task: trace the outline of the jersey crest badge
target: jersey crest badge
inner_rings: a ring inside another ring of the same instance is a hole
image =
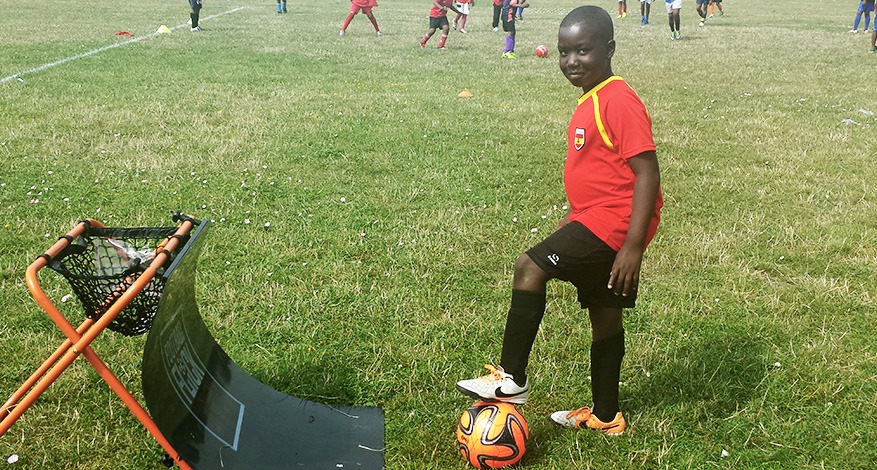
[[[585,144],[585,129],[581,128],[576,128],[574,138],[574,146],[577,151],[581,150]]]

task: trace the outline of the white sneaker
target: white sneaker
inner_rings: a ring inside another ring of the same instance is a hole
[[[849,33],[856,34],[858,32],[857,29],[851,29],[849,32]]]
[[[467,31],[466,30],[461,28],[459,31],[460,33],[467,34]]]
[[[522,387],[514,382],[512,375],[506,373],[500,368],[489,365],[484,366],[490,373],[484,376],[478,378],[458,381],[456,385],[457,389],[462,393],[476,399],[504,402],[521,405],[526,403],[529,393],[528,382]]]
[[[498,27],[494,27],[493,30],[493,32],[498,32]]]
[[[191,28],[192,33],[193,32],[201,32],[202,30],[203,29],[199,26]]]
[[[702,20],[699,24],[699,27],[704,27],[705,24]]]
[[[376,31],[376,36],[378,37],[382,36],[382,32],[380,31]]]
[[[345,31],[344,30],[340,30],[339,35],[339,36],[343,36],[345,35]]]

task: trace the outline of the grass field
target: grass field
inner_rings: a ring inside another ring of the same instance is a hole
[[[498,360],[514,258],[554,229],[565,203],[561,180],[566,126],[579,93],[559,73],[554,46],[561,17],[579,3],[571,0],[535,0],[518,27],[518,61],[499,60],[504,38],[491,30],[489,1],[478,1],[464,35],[452,31],[446,51],[416,46],[427,27],[428,0],[382,0],[376,14],[385,36],[376,38],[365,16],[357,16],[343,39],[337,34],[349,4],[346,0],[290,1],[288,15],[277,15],[271,1],[205,0],[202,34],[188,32],[186,2],[59,1],[47,4],[0,0],[0,93],[0,395],[9,395],[59,343],[62,336],[31,299],[23,282],[25,267],[84,216],[115,226],[168,225],[173,209],[214,221],[198,272],[198,297],[205,320],[226,351],[254,376],[285,393],[325,402],[381,406],[386,412],[387,469],[465,469],[453,443],[455,421],[470,402],[453,389],[454,381],[481,373],[482,364]],[[698,29],[693,0],[684,0],[681,41],[671,41],[662,2],[656,2],[649,27],[640,28],[637,2],[629,0],[631,15],[617,22],[614,70],[636,89],[652,113],[666,203],[661,229],[646,255],[638,308],[626,311],[627,353],[622,373],[622,408],[632,427],[621,439],[555,429],[546,418],[551,411],[590,404],[588,374],[589,327],[569,285],[549,284],[549,305],[531,362],[532,397],[523,409],[532,433],[522,467],[536,469],[609,468],[866,469],[877,463],[877,315],[877,164],[877,101],[872,86],[877,59],[863,34],[849,35],[855,3],[726,0],[725,15]],[[13,468],[158,469],[163,452],[85,361],[78,361],[0,440],[0,457],[19,456]],[[108,333],[93,347],[138,395],[139,363],[144,340]],[[39,70],[32,69],[127,40],[115,31],[146,37],[163,24],[182,28]],[[63,281],[47,273],[42,280],[56,301],[70,291]],[[549,44],[549,60],[532,56],[537,44]],[[72,301],[61,305],[72,318],[81,315]],[[456,97],[466,87],[475,95],[467,100]],[[614,0],[597,2],[614,13]]]

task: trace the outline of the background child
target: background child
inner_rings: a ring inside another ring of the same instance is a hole
[[[199,32],[203,29],[199,26],[199,21],[200,11],[203,5],[202,0],[189,0],[189,4],[191,9],[190,14],[190,23],[192,32]]]
[[[516,35],[515,20],[515,12],[516,8],[526,8],[530,5],[524,0],[503,0],[501,14],[503,25],[503,30],[507,33],[504,51],[502,57],[508,59],[516,59],[515,48]]]
[[[344,36],[348,27],[354,16],[361,11],[368,17],[374,28],[377,36],[381,36],[382,34],[375,17],[372,12],[373,8],[378,6],[377,0],[351,0],[351,6],[350,11],[343,24],[339,34],[340,36]]]
[[[619,18],[623,18],[627,16],[627,4],[626,0],[618,0],[618,10],[616,18],[621,19]]]
[[[608,13],[597,6],[584,6],[575,9],[564,18],[559,28],[558,47],[560,68],[570,83],[584,90],[568,127],[568,147],[564,171],[564,181],[570,208],[557,231],[519,257],[515,263],[512,296],[503,337],[500,367],[486,366],[491,373],[483,377],[457,382],[457,388],[464,394],[480,399],[523,404],[529,397],[529,383],[526,373],[529,357],[546,305],[546,284],[551,279],[565,280],[577,286],[580,305],[587,309],[592,329],[590,356],[593,406],[552,413],[551,419],[564,427],[596,429],[611,435],[622,434],[627,425],[619,407],[619,376],[625,348],[621,309],[635,305],[643,252],[657,230],[662,204],[659,167],[652,132],[651,118],[641,100],[622,78],[613,75],[611,62],[615,49],[612,21]],[[586,373],[578,370],[583,382]]]
[[[717,7],[719,11],[719,16],[723,16],[724,12],[723,14],[722,0],[710,0],[709,9],[709,13],[710,11],[709,17],[714,17],[715,7]]]
[[[641,25],[644,26],[649,24],[650,7],[653,0],[641,0]]]
[[[877,19],[875,19],[875,22],[872,34],[871,41],[871,46],[869,50],[870,53],[877,53]]]
[[[457,0],[455,4],[455,8],[459,11],[453,22],[453,29],[457,30],[457,26],[459,21],[459,29],[460,33],[467,33],[465,29],[466,22],[469,14],[470,5],[474,6],[474,0]]]
[[[277,13],[279,14],[283,13],[287,13],[287,11],[286,0],[277,0]]]
[[[697,5],[696,10],[701,19],[698,26],[703,27],[707,18],[708,10],[709,0],[696,0]]]
[[[453,0],[434,0],[429,16],[429,29],[420,42],[420,47],[423,49],[428,41],[439,28],[443,31],[438,46],[441,49],[446,49],[446,42],[449,32],[449,23],[447,17],[447,10],[450,9],[457,13],[461,13],[453,6]]]
[[[857,12],[854,18],[854,22],[853,27],[850,31],[850,33],[857,33],[859,24],[862,17],[864,14],[865,20],[864,27],[864,31],[867,32],[869,27],[870,19],[870,14],[875,10],[875,0],[860,0],[857,8]],[[876,18],[874,22],[877,22]]]
[[[680,12],[682,5],[682,0],[665,0],[672,40],[676,40],[681,38],[680,19]]]
[[[492,24],[494,32],[498,32],[498,28],[502,10],[503,6],[503,0],[493,0],[493,15]]]

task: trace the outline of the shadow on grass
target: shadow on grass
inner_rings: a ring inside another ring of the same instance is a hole
[[[655,407],[672,409],[682,407],[704,413],[711,417],[723,417],[732,413],[749,400],[756,391],[766,372],[764,360],[768,347],[766,338],[757,336],[759,331],[753,330],[749,325],[708,322],[692,326],[685,328],[691,332],[676,342],[663,354],[667,361],[655,367],[649,380],[638,382],[624,394],[627,398],[625,408],[642,410]]]

